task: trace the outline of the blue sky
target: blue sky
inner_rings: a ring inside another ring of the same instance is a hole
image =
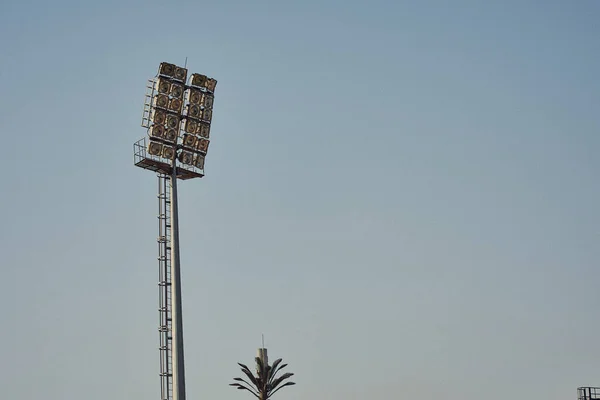
[[[7,311],[0,335],[0,384],[6,397],[22,399],[159,399],[155,175],[132,166],[132,143],[145,134],[140,124],[145,84],[162,60],[182,65],[187,56],[189,69],[219,79],[205,179],[180,184],[182,256],[188,397],[231,399],[249,398],[226,386],[237,373],[236,361],[251,362],[263,332],[271,356],[287,359],[299,385],[277,394],[278,399],[390,399],[422,396],[461,400],[519,398],[570,399],[579,385],[600,385],[597,353],[599,260],[600,84],[600,4],[596,1],[359,1],[79,2],[0,2],[0,132],[3,140],[0,245],[6,287],[0,295]]]

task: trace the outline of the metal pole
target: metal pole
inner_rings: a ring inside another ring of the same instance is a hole
[[[172,312],[173,346],[173,400],[186,400],[185,381],[183,332],[182,313],[181,286],[179,240],[177,192],[177,171],[175,157],[172,164],[171,187],[171,220],[172,226],[171,245],[172,263],[171,272],[172,300],[173,308]]]

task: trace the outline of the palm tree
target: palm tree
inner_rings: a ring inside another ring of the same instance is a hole
[[[242,378],[234,378],[234,382],[229,385],[241,390],[247,390],[260,400],[269,400],[277,391],[286,386],[296,385],[290,381],[282,383],[287,379],[294,375],[293,373],[285,373],[278,377],[276,376],[287,364],[280,365],[283,359],[278,359],[270,366],[267,362],[264,366],[260,357],[255,358],[257,366],[257,372],[256,377],[245,364],[238,363],[242,371],[246,376],[250,382]]]

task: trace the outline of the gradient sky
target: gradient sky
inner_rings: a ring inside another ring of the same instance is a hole
[[[226,385],[239,374],[236,361],[251,363],[264,332],[271,358],[284,357],[299,384],[275,396],[280,399],[360,400],[435,398],[458,400],[541,398],[547,400],[575,399],[577,387],[600,385],[599,353],[600,165],[600,1],[562,1],[261,1],[175,2],[3,0],[0,4],[0,132],[3,143],[0,245],[5,286],[0,294],[5,310],[0,337],[0,386],[6,399],[159,400],[158,356],[156,176],[133,166],[132,143],[145,134],[140,123],[146,80],[154,76],[160,61],[172,62],[218,78],[211,143],[205,178],[179,185],[188,399],[251,399]]]

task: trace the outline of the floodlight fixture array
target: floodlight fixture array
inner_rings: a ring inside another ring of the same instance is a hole
[[[196,73],[191,74],[186,84],[188,72],[186,68],[163,62],[159,67],[157,75],[148,81],[142,124],[148,133],[148,140],[141,140],[136,145],[136,165],[159,172],[170,173],[173,164],[178,171],[177,175],[179,179],[187,179],[204,176],[204,167],[209,145],[214,102],[214,97],[217,81],[205,75]],[[144,150],[139,149],[143,146]]]

